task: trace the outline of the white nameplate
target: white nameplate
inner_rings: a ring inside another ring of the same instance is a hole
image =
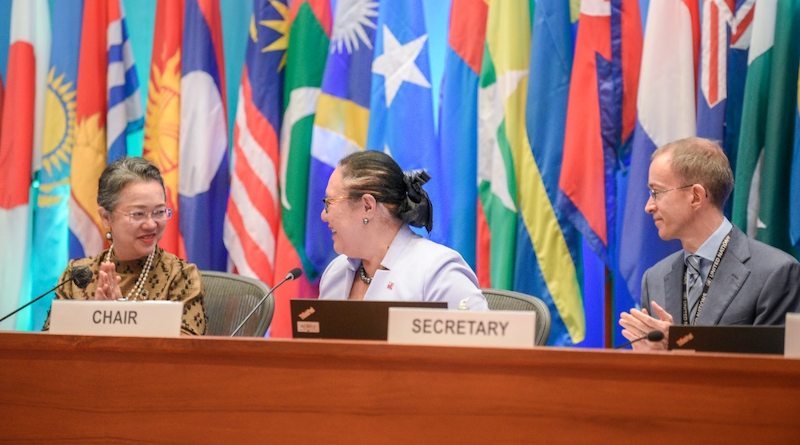
[[[388,342],[398,344],[454,346],[506,347],[513,348],[532,348],[535,343],[535,312],[529,311],[471,311],[391,307],[389,311],[388,330]]]
[[[784,356],[790,358],[800,358],[800,313],[787,313],[785,321],[785,333]]]
[[[183,303],[174,301],[106,301],[84,300],[56,300],[52,302],[50,317],[50,332],[55,334],[156,337],[179,337],[183,310]]]

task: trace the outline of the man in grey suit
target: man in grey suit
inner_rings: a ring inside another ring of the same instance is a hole
[[[733,188],[733,175],[727,158],[720,147],[712,141],[700,138],[688,138],[671,143],[656,150],[651,158],[649,174],[650,196],[644,210],[653,216],[660,238],[666,240],[679,239],[684,249],[667,257],[645,272],[642,282],[642,310],[633,309],[628,313],[622,313],[619,323],[625,329],[621,332],[627,340],[635,340],[654,330],[663,331],[664,339],[658,342],[640,341],[633,344],[634,350],[666,350],[668,329],[674,323],[706,325],[784,325],[786,312],[800,312],[800,262],[784,252],[748,237],[724,216],[723,207]]]

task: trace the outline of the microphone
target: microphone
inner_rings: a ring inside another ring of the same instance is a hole
[[[638,338],[618,346],[613,349],[620,349],[627,346],[642,340],[646,339],[651,342],[656,342],[660,341],[664,339],[664,334],[662,331],[654,330]]]
[[[1,322],[28,306],[39,300],[51,292],[71,281],[72,281],[80,288],[84,290],[93,279],[93,272],[86,266],[78,266],[72,270],[70,277],[49,290],[3,317],[0,321]]]
[[[79,266],[72,270],[71,279],[74,281],[75,285],[81,289],[85,289],[88,285],[93,279],[93,274],[91,270],[86,266]]]
[[[280,286],[287,281],[294,280],[298,278],[302,275],[302,270],[299,268],[294,268],[287,274],[285,278],[276,285],[268,292],[262,298],[258,303],[250,312],[238,326],[235,330],[229,337],[234,337],[249,320],[252,316],[260,307],[269,296]]]

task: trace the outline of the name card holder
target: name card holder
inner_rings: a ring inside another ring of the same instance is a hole
[[[54,334],[119,336],[160,337],[179,337],[184,303],[173,301],[107,301],[85,300],[53,300],[50,318],[50,332]]]
[[[532,348],[535,344],[535,311],[473,311],[406,308],[393,308],[389,308],[388,343],[401,344],[450,346],[504,347],[509,348]]]

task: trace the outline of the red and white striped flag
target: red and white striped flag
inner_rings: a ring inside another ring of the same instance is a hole
[[[282,1],[255,0],[244,67],[239,94],[234,133],[234,149],[232,181],[224,228],[224,242],[229,252],[231,268],[243,275],[256,278],[272,286],[274,279],[275,247],[279,220],[278,188],[279,140],[283,99],[283,71],[288,40],[288,6]]]

